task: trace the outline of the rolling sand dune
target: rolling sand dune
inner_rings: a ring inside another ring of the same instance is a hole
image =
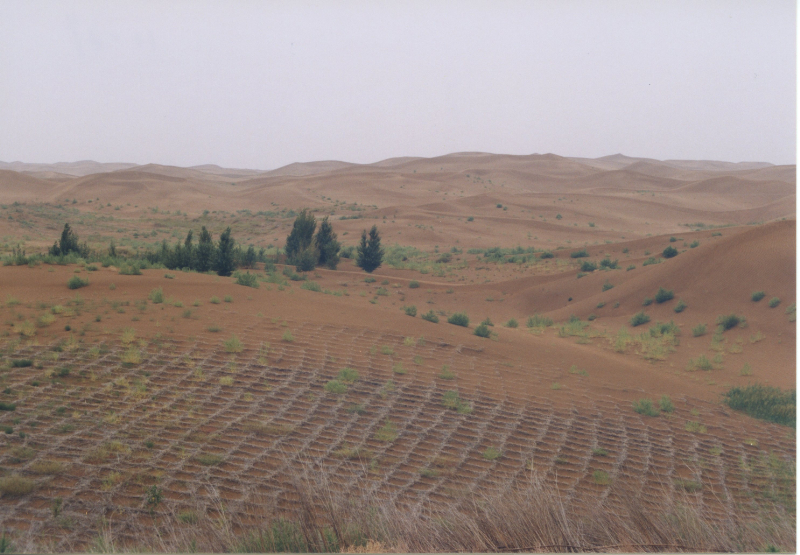
[[[218,549],[198,530],[226,530],[233,538],[278,515],[298,519],[297,469],[313,467],[334,494],[361,495],[418,516],[479,495],[504,495],[538,479],[553,489],[579,522],[594,510],[625,519],[626,507],[661,515],[666,507],[694,507],[710,528],[778,515],[776,522],[794,521],[795,429],[744,415],[721,401],[730,387],[757,384],[796,389],[796,216],[795,166],[695,161],[662,161],[615,155],[593,160],[544,155],[515,156],[465,152],[433,158],[394,158],[368,165],[331,161],[292,164],[269,172],[202,166],[43,164],[0,169],[0,228],[7,265],[0,266],[0,313],[3,317],[0,427],[0,525],[17,543],[58,551],[98,549],[98,537],[114,538],[114,549],[139,548],[148,536],[184,549],[189,530],[201,549]],[[239,286],[234,278],[157,267],[127,276],[106,256],[112,240],[118,253],[141,253],[176,244],[205,225],[215,238],[229,226],[238,245],[264,248],[271,258],[284,244],[297,212],[305,208],[330,221],[344,247],[356,246],[363,230],[378,226],[386,252],[382,266],[368,275],[345,257],[336,270],[320,267],[300,277],[279,258],[274,273],[254,267],[258,288]],[[68,223],[98,256],[93,263],[63,265],[13,259],[11,248],[43,253]],[[742,321],[724,332],[717,328],[718,317],[734,314]],[[468,326],[447,323],[457,311],[468,315]],[[66,286],[76,276],[89,283],[75,291]],[[147,500],[154,487],[162,497],[155,508]],[[638,326],[631,318],[642,311],[650,320]],[[633,407],[650,400],[651,416]],[[9,483],[31,488],[8,495]],[[661,287],[673,297],[653,300]],[[475,335],[484,321],[490,337]],[[67,169],[97,173],[72,177]]]

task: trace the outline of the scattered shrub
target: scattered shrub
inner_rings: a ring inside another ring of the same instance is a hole
[[[660,287],[655,296],[655,301],[660,304],[668,301],[674,298],[673,290],[667,290],[662,287]]]
[[[121,275],[142,275],[141,270],[138,265],[134,264],[125,263],[120,266],[118,273]]]
[[[526,324],[527,328],[545,328],[553,325],[554,322],[551,318],[537,314],[533,314],[535,315],[528,317]]]
[[[222,299],[227,303],[232,303],[233,301],[233,300],[232,296],[228,295],[227,295]]]
[[[518,322],[516,319],[512,318],[505,324],[506,327],[511,328],[517,328],[518,326]]]
[[[578,258],[587,257],[589,256],[588,252],[584,249],[581,250],[572,252],[570,254],[571,259],[572,258]]]
[[[688,305],[682,300],[679,300],[675,306],[674,308],[674,312],[679,313],[680,313],[686,309]]]
[[[594,482],[599,485],[608,485],[611,481],[609,476],[607,472],[600,470],[595,470],[592,475]]]
[[[243,346],[241,342],[236,335],[232,335],[230,338],[224,341],[224,345],[226,352],[231,353],[237,353],[243,351]]]
[[[235,278],[235,283],[239,285],[255,288],[259,288],[258,278],[257,278],[256,274],[252,274],[248,272],[243,273],[238,271],[233,274]]]
[[[650,321],[650,317],[642,311],[633,316],[630,321],[631,326],[634,327],[644,324]]]
[[[730,408],[744,412],[752,417],[796,428],[796,390],[782,390],[778,388],[756,384],[745,387],[734,387],[724,394],[724,401]]]
[[[211,303],[214,304],[220,304],[220,302],[221,302],[219,298],[215,296],[212,296],[210,300]]]
[[[694,240],[689,246],[691,248],[696,248],[700,244],[698,240]]]
[[[77,289],[88,286],[89,284],[88,280],[83,279],[78,276],[72,276],[68,281],[67,285],[69,289]]]
[[[751,299],[753,302],[757,302],[761,300],[765,297],[765,292],[763,291],[756,291],[751,294]]]
[[[359,373],[355,369],[349,368],[343,368],[340,372],[338,376],[338,380],[345,383],[353,383],[359,380]]]
[[[645,260],[641,265],[646,266],[660,263],[661,262],[654,257],[649,257],[649,258]]]
[[[648,306],[652,304],[653,303],[653,299],[648,297],[646,297],[643,301],[642,305],[644,306]]]
[[[446,408],[455,410],[460,414],[469,414],[472,410],[471,406],[466,402],[460,399],[457,392],[453,391],[446,391],[442,397],[442,405]]]
[[[493,447],[488,447],[482,454],[483,459],[492,461],[498,459],[502,455],[501,451]]]
[[[540,259],[550,259],[554,258],[554,254],[552,252],[548,251],[544,251],[539,255]]]
[[[662,412],[673,413],[675,408],[669,396],[663,394],[659,402],[659,407]]]
[[[666,259],[674,257],[678,255],[678,250],[671,246],[666,247],[662,252],[662,256]]]
[[[32,366],[33,362],[31,359],[16,359],[11,361],[11,366],[15,368],[29,367]]]
[[[164,299],[163,291],[162,287],[157,289],[153,289],[148,296],[148,299],[155,304],[163,303]]]
[[[735,314],[730,314],[728,315],[720,315],[717,319],[716,323],[720,327],[722,331],[726,331],[731,329],[745,322],[745,318],[743,316],[739,316]]]
[[[706,325],[704,324],[699,324],[691,329],[694,337],[699,337],[705,334],[707,330]]]
[[[640,414],[648,416],[655,417],[659,416],[660,411],[656,409],[650,399],[640,399],[633,404],[634,411]]]
[[[774,308],[778,306],[781,302],[779,298],[778,297],[774,297],[769,301],[768,305],[770,308]]]
[[[27,478],[16,475],[11,475],[0,478],[0,493],[2,496],[15,497],[23,496],[32,492],[34,487],[34,482]]]
[[[466,313],[460,312],[451,315],[447,320],[448,323],[464,327],[467,327],[469,323],[469,319]]]
[[[582,262],[580,268],[582,272],[592,272],[596,270],[597,270],[597,265],[594,263],[590,261],[587,260]]]
[[[480,325],[476,327],[474,331],[474,335],[481,337],[486,338],[490,337],[491,333],[490,329],[485,323],[481,323]]]
[[[327,382],[324,387],[325,391],[335,394],[343,394],[347,392],[347,385],[336,379]]]
[[[614,285],[607,281],[603,284],[602,289],[603,293],[604,292],[614,288]]]
[[[301,289],[307,290],[315,292],[322,292],[322,288],[321,287],[317,282],[311,281],[306,281],[301,285]]]
[[[416,306],[413,305],[409,306],[404,306],[403,309],[406,315],[413,317],[417,316],[417,311]]]
[[[426,313],[421,316],[422,319],[433,323],[439,323],[439,319],[432,309]]]
[[[417,288],[421,287],[420,286],[419,282],[415,280],[411,280],[409,283],[409,288],[413,289]]]

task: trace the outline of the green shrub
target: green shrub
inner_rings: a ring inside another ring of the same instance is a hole
[[[131,263],[132,264],[125,263],[120,266],[118,274],[123,275],[142,275],[141,270],[138,265]]]
[[[752,417],[796,428],[796,390],[782,390],[778,388],[756,384],[745,387],[734,387],[724,394],[724,401],[730,408],[744,412]]]
[[[663,394],[659,402],[659,407],[662,412],[673,413],[675,408],[669,396]]]
[[[483,459],[492,461],[497,459],[501,457],[502,452],[493,447],[488,447],[482,454]]]
[[[345,383],[353,383],[359,380],[359,373],[355,369],[349,368],[343,368],[340,372],[338,376],[338,380]]]
[[[699,337],[705,334],[707,330],[706,325],[704,324],[699,324],[691,329],[694,337]]]
[[[653,303],[653,299],[648,297],[646,297],[643,301],[642,305],[644,306],[648,306],[652,304]]]
[[[666,247],[662,252],[662,256],[666,259],[674,257],[678,255],[678,250],[671,246]]]
[[[552,326],[554,322],[551,318],[537,314],[533,314],[535,315],[528,317],[526,324],[527,328],[543,328],[547,327]]]
[[[548,251],[544,251],[539,255],[540,259],[550,259],[554,258],[554,254],[552,252]]]
[[[451,315],[447,320],[448,323],[464,327],[467,327],[469,323],[469,319],[466,313],[460,312]]]
[[[460,414],[467,414],[471,413],[472,409],[470,405],[459,398],[458,393],[454,391],[446,391],[442,397],[442,405],[446,408],[455,410]]]
[[[645,260],[642,264],[642,266],[646,266],[660,263],[661,262],[654,257],[649,257],[649,258]]]
[[[669,238],[669,242],[672,243],[676,242],[677,240],[677,238],[673,236]]]
[[[743,316],[739,316],[735,314],[730,314],[728,315],[720,315],[717,319],[716,324],[724,331],[729,330],[745,322],[745,318]]]
[[[236,335],[232,335],[229,339],[224,342],[224,346],[227,353],[237,353],[243,351],[243,346],[241,342]]]
[[[689,246],[691,248],[696,248],[700,244],[698,240],[694,240]]]
[[[228,295],[227,295],[222,299],[227,303],[232,303],[233,301],[233,300],[232,296]]]
[[[347,385],[344,383],[336,379],[327,382],[324,387],[325,391],[334,394],[343,394],[347,392]]]
[[[32,366],[33,362],[31,359],[16,359],[11,361],[11,366],[15,368],[28,367]]]
[[[315,292],[322,292],[322,288],[321,287],[317,282],[311,281],[306,281],[301,285],[301,289],[307,290]]]
[[[614,285],[607,281],[603,284],[602,289],[603,292],[610,290],[614,287]]]
[[[505,324],[506,327],[511,328],[517,328],[518,326],[518,322],[516,319],[512,318]]]
[[[660,304],[668,301],[673,299],[674,295],[672,290],[667,290],[662,287],[660,287],[655,296],[655,301]]]
[[[588,252],[584,249],[581,250],[572,252],[570,254],[571,259],[572,258],[578,258],[587,257],[589,256]]]
[[[590,261],[587,260],[582,262],[580,268],[582,272],[592,272],[596,270],[597,270],[597,265],[594,263]]]
[[[375,439],[384,442],[392,442],[397,438],[398,434],[396,427],[388,418],[385,421],[384,426],[379,429],[375,434]]]
[[[677,313],[680,313],[686,309],[688,305],[682,300],[679,300],[675,306],[673,310]]]
[[[594,482],[599,485],[607,485],[611,483],[610,477],[607,472],[600,470],[595,470],[592,475]]]
[[[148,295],[148,299],[155,304],[163,303],[164,299],[163,291],[162,287],[157,289],[153,289]]]
[[[690,359],[688,365],[687,369],[690,370],[701,369],[699,370],[709,371],[713,369],[713,365],[705,355],[701,354],[695,359]]]
[[[72,276],[68,281],[67,285],[69,289],[77,289],[88,286],[89,284],[88,280],[84,280],[77,276]]]
[[[381,287],[376,291],[376,295],[381,296],[387,296],[389,295],[388,290],[382,287]]]
[[[619,269],[618,259],[612,260],[607,256],[600,261],[600,267],[606,269]]]
[[[650,317],[642,311],[633,316],[630,321],[631,326],[634,327],[644,324],[650,321]]]
[[[633,404],[634,411],[640,414],[648,416],[655,417],[659,416],[660,412],[661,411],[657,410],[650,399],[640,399]]]
[[[445,380],[452,380],[456,378],[456,375],[449,369],[448,365],[443,365],[442,369],[438,377]]]
[[[411,280],[409,283],[409,288],[413,289],[415,288],[419,288],[420,286],[419,282],[415,280]]]
[[[31,493],[34,488],[34,482],[27,478],[16,475],[10,475],[0,478],[0,493],[4,497],[19,497]]]
[[[409,316],[414,317],[417,315],[417,310],[415,306],[411,305],[412,306],[407,306],[403,307],[405,314]]]
[[[220,304],[220,302],[221,302],[219,298],[215,296],[212,296],[210,299],[210,303],[215,304]]]
[[[367,276],[369,277],[364,278],[364,282],[367,283],[374,283],[376,280],[377,279],[371,276]]]
[[[0,402],[0,411],[15,411],[16,409],[16,405],[12,403],[4,402]]]
[[[422,319],[433,323],[438,323],[439,319],[432,309],[430,311],[426,313],[421,316]]]
[[[485,323],[481,323],[480,325],[476,327],[474,331],[474,335],[485,338],[488,338],[491,334],[489,327]]]
[[[779,298],[778,297],[774,297],[769,301],[768,305],[770,308],[774,308],[778,306],[781,302]]]
[[[239,285],[255,288],[259,288],[258,280],[256,274],[252,274],[248,272],[243,273],[238,271],[233,274],[235,278],[235,283]]]
[[[765,292],[763,291],[756,291],[751,294],[751,299],[753,302],[757,302],[761,300],[765,297]]]

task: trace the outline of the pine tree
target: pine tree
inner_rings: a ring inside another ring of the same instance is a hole
[[[320,226],[314,241],[319,254],[318,265],[325,265],[331,269],[336,269],[339,261],[339,252],[341,245],[337,239],[337,234],[333,232],[332,226],[329,222],[327,216],[321,221]]]
[[[252,268],[255,266],[256,258],[256,252],[254,247],[251,243],[243,256],[242,265],[246,268]]]
[[[193,230],[190,229],[187,234],[184,244],[181,263],[181,268],[194,268],[194,247],[192,243],[193,241]]]
[[[196,264],[195,269],[199,272],[206,272],[211,269],[214,259],[214,247],[212,237],[204,225],[202,227],[199,242],[196,252],[195,262]]]
[[[53,246],[49,250],[49,254],[56,256],[64,256],[73,252],[81,255],[81,249],[78,242],[78,237],[72,230],[69,224],[66,222],[61,235],[60,241],[55,242]]]
[[[286,244],[284,250],[287,259],[287,263],[295,265],[297,257],[312,245],[313,238],[316,227],[316,220],[305,208],[295,219],[292,230],[286,240]]]
[[[381,265],[384,252],[380,245],[380,238],[377,226],[373,225],[369,232],[369,237],[368,239],[366,230],[362,231],[361,242],[357,250],[357,265],[369,273],[375,270]]]
[[[219,276],[230,276],[235,269],[233,252],[234,246],[234,241],[231,235],[231,229],[229,226],[220,236],[217,252],[215,268]]]

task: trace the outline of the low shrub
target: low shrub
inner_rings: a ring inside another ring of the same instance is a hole
[[[745,387],[733,387],[724,394],[724,402],[731,408],[745,413],[752,417],[796,428],[796,390],[782,390],[778,388],[755,384]]]
[[[235,282],[236,284],[253,288],[259,288],[259,283],[256,274],[252,274],[249,272],[234,272]]]
[[[654,257],[649,257],[649,258],[645,260],[642,264],[642,266],[645,266],[652,265],[660,263],[661,262]]]
[[[678,255],[678,250],[671,246],[666,247],[662,252],[662,256],[666,259],[668,259],[674,257]]]
[[[421,316],[422,319],[433,323],[439,323],[439,319],[432,309],[426,313]]]
[[[344,383],[353,383],[359,380],[359,373],[355,369],[349,368],[343,368],[338,375],[338,380]]]
[[[336,379],[327,382],[324,387],[325,391],[334,394],[343,394],[347,392],[347,385],[344,383]]]
[[[673,413],[675,408],[669,396],[663,394],[659,402],[659,407],[662,412]]]
[[[645,306],[649,306],[653,303],[653,299],[648,297],[646,297],[643,301],[642,305]]]
[[[33,361],[30,359],[16,359],[11,361],[11,366],[15,368],[29,367],[33,365]]]
[[[720,327],[722,331],[726,331],[731,329],[745,322],[745,318],[732,313],[728,315],[720,315],[717,319],[716,323]]]
[[[89,285],[89,281],[83,279],[78,276],[72,276],[68,281],[67,285],[69,289],[78,289]]]
[[[485,323],[481,323],[480,325],[475,328],[474,333],[475,336],[486,338],[490,337],[491,333],[490,329]]]
[[[696,248],[700,244],[698,240],[694,240],[689,246],[691,248]]]
[[[602,289],[603,293],[604,292],[614,288],[614,285],[607,281],[603,284]]]
[[[779,298],[778,297],[774,297],[769,301],[768,305],[770,308],[774,308],[778,306],[781,302]]]
[[[581,271],[584,272],[592,272],[598,269],[596,264],[592,262],[587,260],[588,261],[583,261],[580,267]]]
[[[224,341],[224,345],[226,352],[231,353],[237,353],[243,351],[243,346],[241,342],[236,335],[232,335],[230,338]]]
[[[502,452],[494,447],[488,447],[482,454],[483,459],[492,461],[497,459],[501,457]]]
[[[442,397],[442,405],[446,408],[454,410],[460,414],[469,414],[472,410],[471,406],[466,402],[460,399],[457,392],[453,391],[446,391]]]
[[[451,315],[447,320],[448,323],[464,327],[467,327],[469,323],[469,319],[467,314],[462,312],[458,312]]]
[[[148,296],[148,299],[155,304],[163,303],[164,299],[163,290],[162,288],[158,288],[152,290]]]
[[[648,416],[655,417],[659,416],[660,412],[661,411],[657,410],[650,399],[641,399],[633,403],[633,410],[640,414]]]
[[[4,497],[19,497],[31,493],[34,488],[34,482],[27,478],[16,475],[11,475],[0,478],[0,493]]]
[[[420,286],[419,282],[415,280],[411,280],[409,283],[409,288],[413,289],[417,288],[421,287]]]
[[[686,309],[688,305],[682,300],[679,300],[675,306],[673,310],[677,313],[680,313]]]
[[[540,259],[550,259],[554,258],[554,254],[553,253],[549,251],[544,251],[546,252],[543,252],[539,255]]]
[[[765,292],[763,291],[756,291],[751,294],[751,299],[753,302],[757,302],[761,300],[765,297]]]
[[[588,252],[584,249],[580,249],[582,250],[571,252],[569,257],[574,258],[578,258],[587,257],[589,256]]]
[[[125,263],[120,266],[118,273],[121,275],[142,275],[141,270],[138,265],[134,264]]]
[[[404,306],[403,309],[406,315],[413,317],[417,316],[417,311],[416,306],[413,305],[409,306]]]
[[[213,295],[210,299],[210,303],[215,304],[220,304],[221,302],[221,301],[218,297],[214,296]]]
[[[694,337],[699,337],[703,335],[707,332],[707,328],[705,324],[699,324],[691,329]]]
[[[660,287],[655,296],[655,301],[660,304],[668,301],[673,299],[674,295],[672,290],[667,290],[662,287]]]
[[[307,290],[315,292],[322,292],[322,288],[321,287],[317,282],[311,281],[306,281],[301,285],[301,289]]]
[[[527,328],[544,328],[552,326],[554,322],[551,318],[537,314],[533,314],[535,315],[528,317],[526,324]]]
[[[518,322],[516,319],[512,318],[505,324],[506,327],[511,328],[517,328],[518,326]]]
[[[630,321],[631,326],[634,327],[644,324],[650,321],[650,317],[642,311],[633,316]]]

